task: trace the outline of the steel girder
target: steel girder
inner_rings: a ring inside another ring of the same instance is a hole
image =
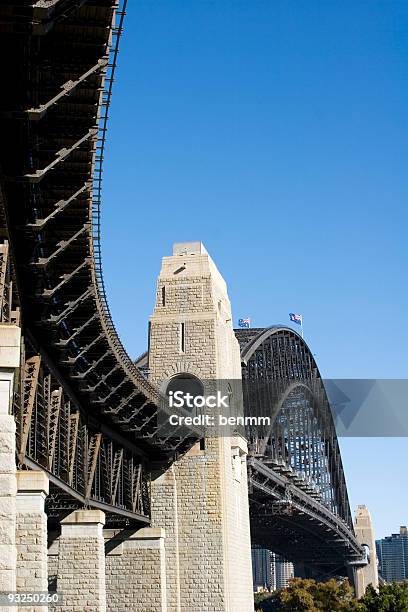
[[[40,387],[51,374],[53,385],[47,411],[32,423],[35,407],[22,403],[16,412],[30,428],[29,440],[23,441],[29,461],[37,461],[31,436],[40,436],[35,452],[40,452],[42,464],[63,487],[74,485],[76,494],[86,499],[100,489],[98,471],[106,437],[116,434],[132,447],[133,457],[143,455],[145,465],[169,463],[197,440],[197,435],[186,429],[177,432],[177,438],[167,439],[157,434],[157,412],[163,405],[163,398],[138,370],[124,349],[114,327],[105,295],[100,248],[100,216],[102,169],[109,106],[124,12],[115,0],[57,0],[35,3],[18,0],[0,5],[0,31],[5,64],[2,76],[3,89],[0,104],[0,181],[0,291],[2,302],[2,321],[19,322],[20,311],[23,336],[31,340],[26,349],[27,363],[34,365],[36,357],[42,357],[39,375]],[[69,395],[71,406],[63,420],[78,428],[78,434],[86,437],[82,450],[64,449],[64,462],[58,454],[58,427]],[[141,494],[131,497],[131,486],[136,492],[144,477],[137,471],[124,481],[129,489],[126,494],[131,508],[141,508]],[[88,462],[92,469],[86,486],[79,482],[73,462]],[[121,506],[117,476],[110,475],[111,504]],[[121,462],[114,461],[116,473],[127,469],[128,456],[123,449]],[[43,442],[50,445],[46,459],[40,451]],[[8,259],[8,268],[1,264],[5,255]],[[47,418],[44,431],[39,424]],[[10,297],[14,286],[14,304]]]
[[[323,565],[346,572],[347,563],[364,562],[364,552],[355,538],[341,457],[330,406],[318,368],[310,349],[301,337],[291,329],[283,326],[262,329],[236,330],[241,352],[245,413],[249,416],[271,416],[270,427],[248,427],[246,433],[250,449],[249,476],[252,539],[260,545],[268,547],[290,559],[305,562],[322,569]]]
[[[291,478],[277,473],[258,459],[251,457],[248,462],[250,495],[251,531],[253,542],[279,553],[295,562],[303,563],[307,566],[313,566],[314,572],[320,575],[334,573],[347,575],[348,564],[366,564],[365,553],[356,540],[355,535],[346,522],[313,497]]]

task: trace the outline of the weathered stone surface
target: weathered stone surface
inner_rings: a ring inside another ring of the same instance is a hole
[[[0,591],[16,591],[16,549],[15,545],[16,517],[15,499],[17,490],[16,483],[15,444],[15,435],[16,427],[14,418],[11,414],[12,401],[14,388],[14,383],[20,364],[20,349],[21,331],[18,326],[7,324],[0,324]],[[5,607],[4,612],[15,611],[17,608]]]
[[[62,592],[64,596],[63,605],[55,609],[61,612],[69,610],[84,610],[88,612],[106,612],[105,554],[102,527],[105,521],[104,513],[97,510],[80,510],[72,513],[61,522],[62,531],[59,540],[59,551],[57,577],[57,590]]]
[[[169,612],[166,600],[166,583],[164,535],[164,529],[151,529],[147,528],[127,537],[123,536],[109,537],[106,542],[113,554],[108,554],[106,561],[107,610],[114,612],[126,612],[131,609],[137,612]]]
[[[8,453],[12,454],[15,450],[15,431],[6,432],[0,429],[0,453],[3,454]]]
[[[377,589],[379,584],[378,569],[374,530],[372,525],[370,512],[366,506],[360,505],[357,509],[355,516],[355,522],[354,527],[357,540],[362,545],[368,546],[369,550],[369,564],[356,570],[355,581],[355,585],[357,597],[363,596],[367,588],[370,584]]]
[[[17,326],[8,324],[0,323],[0,368],[7,368],[14,369],[20,367],[20,355],[21,329]]]
[[[0,572],[0,591],[5,592],[11,591],[15,591],[15,568],[11,569],[5,569]]]
[[[11,570],[15,571],[16,565],[16,549],[14,544],[11,545],[3,544],[0,547],[0,570]]]
[[[47,542],[47,518],[44,508],[45,497],[48,490],[48,477],[43,471],[25,471],[17,473],[18,491],[16,501],[16,542],[17,560],[16,569],[17,573],[16,582],[17,590],[32,592],[48,591]],[[35,606],[30,608],[23,608],[29,612],[46,612],[48,606]]]
[[[17,492],[17,486],[15,473],[11,474],[0,474],[0,486],[1,496],[4,497],[10,496],[14,497]]]
[[[44,471],[38,471],[31,470],[27,471],[21,471],[17,472],[17,485],[19,493],[28,492],[32,492],[36,494],[45,493],[43,494],[48,495],[49,491],[49,481],[48,477]]]
[[[5,451],[7,452],[0,452],[0,473],[5,474],[15,474],[16,467],[14,453]]]
[[[155,474],[152,484],[152,525],[165,528],[166,572],[168,609],[172,612],[225,612],[230,611],[253,612],[248,499],[246,472],[246,442],[238,443],[235,437],[206,438],[204,451],[197,445],[163,474]],[[181,373],[188,373],[204,381],[224,381],[241,379],[241,370],[239,346],[233,331],[231,309],[225,282],[208,254],[200,243],[175,244],[173,256],[164,258],[157,286],[156,305],[151,319],[149,365],[151,379],[165,390],[170,378]],[[236,397],[238,413],[243,408]]]
[[[0,520],[8,520],[12,517],[15,512],[15,501],[13,497],[10,496],[6,497],[0,497]]]
[[[16,549],[15,545],[16,515],[15,499],[17,490],[16,486],[15,443],[15,425],[14,418],[8,414],[10,398],[9,391],[13,382],[13,374],[8,381],[3,381],[3,393],[0,393],[1,412],[0,417],[0,449],[0,591],[16,591]],[[17,609],[6,607],[5,612]],[[1,327],[0,329],[0,344],[1,340]],[[2,373],[0,368],[0,379]]]
[[[61,525],[65,526],[68,525],[85,525],[87,524],[96,526],[105,524],[105,514],[100,510],[92,509],[94,510],[77,510],[69,514],[68,516],[61,520]],[[78,534],[81,532],[77,531],[74,533]]]
[[[0,432],[5,433],[11,433],[15,434],[16,428],[15,419],[8,414],[0,414]]]

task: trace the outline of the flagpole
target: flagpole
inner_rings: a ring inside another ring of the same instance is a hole
[[[303,324],[303,315],[301,315],[301,331],[302,339],[304,339]]]

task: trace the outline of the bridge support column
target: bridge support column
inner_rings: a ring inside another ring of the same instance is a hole
[[[15,443],[16,429],[14,417],[11,415],[15,377],[20,365],[20,347],[21,331],[17,326],[6,324],[0,324],[0,592],[16,591],[16,548],[15,544],[16,516],[16,500],[17,486],[16,482]],[[2,611],[6,612],[11,611],[15,612],[16,608],[3,607]]]
[[[164,544],[164,529],[144,528],[137,532],[129,535],[125,533],[116,533],[110,530],[105,530],[106,570],[106,584],[107,610],[114,612],[126,612],[130,610],[137,612],[167,612],[165,551]]]
[[[166,559],[168,612],[253,612],[253,603],[246,458],[247,450],[246,440],[230,430],[223,429],[223,435],[216,436],[217,429],[213,429],[211,434],[168,468],[152,479],[152,525],[166,529]],[[242,414],[243,410],[239,387],[233,383],[241,380],[241,366],[239,345],[233,330],[231,308],[225,282],[201,242],[175,244],[172,256],[164,258],[157,288],[156,306],[151,319],[150,333],[149,366],[151,380],[165,389],[171,380],[178,377],[194,379],[199,386],[234,398],[229,414]],[[232,389],[238,387],[234,396]]]
[[[103,530],[105,514],[99,510],[76,510],[61,521],[61,535],[59,539],[59,552],[57,582],[57,588],[63,597],[62,605],[56,609],[65,612],[80,610],[86,610],[90,612],[106,612],[105,561]]]
[[[49,491],[49,484],[47,475],[40,471],[19,471],[17,475],[16,524],[17,574],[17,591],[35,592],[48,590],[47,553],[47,517],[44,510],[44,503]],[[29,609],[37,611],[47,611],[47,606],[37,606]]]
[[[354,584],[357,598],[362,597],[370,584],[376,589],[378,589],[379,583],[376,551],[374,530],[372,526],[370,513],[367,507],[363,505],[359,505],[355,515],[355,523],[354,527],[357,540],[361,546],[365,546],[368,550],[368,564],[363,567],[357,568],[354,573]]]

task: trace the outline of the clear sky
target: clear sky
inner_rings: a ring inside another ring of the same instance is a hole
[[[305,337],[314,352],[324,378],[407,378],[407,328],[408,72],[408,2],[369,0],[143,0],[129,1],[111,110],[105,166],[102,227],[105,278],[115,322],[129,352],[135,357],[146,349],[147,320],[153,308],[155,285],[162,255],[170,254],[173,241],[202,240],[228,283],[235,318],[251,317],[254,327],[288,322],[288,312],[303,313]],[[343,439],[341,443],[352,506],[366,502],[373,516],[377,537],[386,535],[408,521],[407,439]]]

